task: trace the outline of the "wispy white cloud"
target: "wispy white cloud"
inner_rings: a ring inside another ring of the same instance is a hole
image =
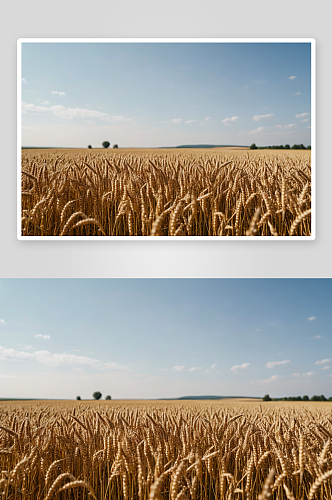
[[[50,335],[36,334],[35,337],[36,338],[50,339],[51,338]]]
[[[172,119],[173,124],[174,123],[178,123],[177,124],[182,122],[182,118],[176,118]]]
[[[293,93],[293,95],[300,95],[303,93],[299,92],[295,92],[297,93]]]
[[[222,124],[223,122],[225,125],[229,125],[228,124],[233,122],[233,123],[237,121],[239,117],[238,116],[234,116],[232,117],[226,118],[222,120]]]
[[[270,378],[262,380],[258,380],[250,382],[250,385],[263,385],[275,382],[283,378],[279,375],[272,375]]]
[[[4,319],[0,319],[0,324],[4,326],[7,326],[7,324]]]
[[[13,349],[0,346],[0,360],[22,360],[36,362],[50,367],[69,366],[75,367],[80,366],[89,366],[96,369],[100,369],[104,371],[111,370],[129,370],[126,366],[115,363],[107,362],[109,363],[104,363],[96,359],[65,353],[57,354],[44,350],[36,351],[32,353],[29,353]]]
[[[315,362],[315,365],[325,365],[327,364],[332,360],[328,359],[322,359],[324,360],[319,360]]]
[[[271,361],[266,363],[266,367],[270,369],[274,368],[275,366],[279,366],[289,364],[290,362],[290,360],[285,360],[283,361]]]
[[[52,114],[57,117],[67,119],[79,118],[84,119],[99,119],[113,123],[127,123],[134,121],[121,115],[110,116],[109,114],[93,110],[82,108],[67,108],[61,105],[57,105],[49,107],[35,105],[22,102],[22,113],[27,114],[29,113],[34,114]]]
[[[308,321],[312,321],[316,319],[316,317],[312,316],[307,318]]]
[[[61,91],[52,91],[52,94],[55,95],[65,95],[65,92]]]
[[[331,368],[331,365],[326,365],[328,366],[323,366],[323,368],[321,369],[326,370]]]
[[[191,372],[197,371],[203,369],[200,367],[191,367],[193,368],[189,368],[188,371]]]
[[[246,370],[250,365],[250,363],[244,363],[240,365],[235,365],[229,369],[231,370],[233,374],[237,374],[240,371]]]
[[[303,373],[303,374],[298,373],[294,373],[291,375],[297,378],[308,378],[312,377],[315,373],[313,370],[312,372]]]
[[[254,115],[253,118],[254,121],[260,121],[258,120],[268,118],[274,116],[274,114],[268,114],[264,115]]]
[[[317,335],[312,338],[314,339],[319,339],[323,337],[321,335]]]
[[[309,118],[301,120],[301,122],[308,122],[309,120]]]
[[[25,78],[22,78],[22,82],[26,84],[27,84],[27,82]]]
[[[286,124],[284,128],[287,129],[291,129],[296,126],[294,125],[296,124],[288,124],[287,126]]]
[[[304,118],[310,114],[306,112],[304,113],[303,113],[295,115],[295,118]]]
[[[204,373],[209,373],[214,372],[219,373],[218,369],[217,371],[218,366],[217,364],[213,364],[213,365],[205,370],[204,369]]]
[[[108,121],[109,117],[106,113],[102,113],[97,111],[89,110],[82,108],[67,108],[61,105],[57,105],[50,108],[54,115],[63,118],[70,118],[68,119],[77,118],[99,118]]]
[[[172,368],[176,371],[182,371],[186,368],[185,367],[184,365],[177,365]]]
[[[290,77],[288,78],[292,80],[296,78],[296,76],[290,76]]]
[[[133,120],[129,118],[127,118],[121,115],[117,115],[115,116],[111,116],[110,119],[111,122],[117,122],[126,123],[133,122]]]
[[[190,124],[198,121],[196,120],[189,120],[185,121],[186,124]]]
[[[239,132],[239,135],[249,135],[258,134],[263,132],[267,130],[269,130],[265,127],[258,127],[257,129],[250,131],[245,131]]]

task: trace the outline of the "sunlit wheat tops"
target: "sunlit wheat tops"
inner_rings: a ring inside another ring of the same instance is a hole
[[[332,500],[332,450],[330,444],[332,429],[331,408],[310,405],[294,407],[252,403],[246,406],[235,404],[174,405],[163,403],[159,405],[118,406],[114,403],[92,406],[66,403],[47,407],[42,411],[34,404],[21,406],[2,404],[0,411],[0,454],[1,470],[0,491],[2,500],[85,500],[89,499],[102,500],[224,500],[239,499],[244,500],[287,499]]]
[[[311,236],[311,173],[310,152],[230,151],[208,152],[158,152],[154,151],[129,153],[113,152],[98,153],[93,151],[88,154],[70,151],[60,154],[53,152],[22,150],[22,236],[255,236]]]

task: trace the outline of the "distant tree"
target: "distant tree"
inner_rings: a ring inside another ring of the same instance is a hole
[[[302,400],[305,401],[309,401],[309,397],[306,395],[304,396],[303,396]]]
[[[99,392],[95,392],[93,393],[93,397],[95,400],[99,400],[102,396],[103,395]]]
[[[320,398],[321,401],[327,401],[326,397],[323,395],[321,395]]]
[[[286,144],[285,147],[285,149],[290,149],[290,145],[288,144]]]
[[[88,145],[88,148],[91,149],[93,147],[90,145]]]
[[[81,398],[82,397],[78,396],[77,395],[76,400],[81,400]]]
[[[313,401],[321,401],[321,397],[316,395],[315,395],[313,396],[312,396],[310,400]]]
[[[271,399],[269,395],[267,394],[263,397],[263,401],[271,401]]]
[[[329,401],[331,402],[332,401],[332,397],[329,397],[328,400]]]
[[[114,143],[113,148],[117,149],[119,147],[117,146],[119,145],[115,144]]]
[[[105,140],[102,144],[102,145],[104,148],[108,148],[110,146],[110,142],[106,141]]]
[[[111,400],[111,396],[109,395],[107,395],[105,399],[107,400]]]
[[[311,146],[310,145],[306,147],[308,148],[305,149],[311,150]]]
[[[257,149],[257,147],[255,143],[253,143],[252,145],[251,143],[250,149]]]

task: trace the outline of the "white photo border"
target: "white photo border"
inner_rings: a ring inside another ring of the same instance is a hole
[[[202,240],[206,241],[237,240],[252,240],[257,241],[266,240],[308,241],[316,239],[316,40],[312,38],[19,38],[17,42],[17,239],[22,241],[31,240],[65,241],[70,240],[80,241],[93,240],[99,241],[112,240],[122,240],[141,241],[153,240],[157,241],[164,240]],[[21,104],[22,98],[22,43],[311,43],[311,49],[311,174],[311,236],[305,236],[204,236],[159,236],[153,237],[141,236],[21,236],[21,215],[22,211],[21,198],[22,120]]]

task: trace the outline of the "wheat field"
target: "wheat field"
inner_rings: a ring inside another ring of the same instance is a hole
[[[212,150],[45,150],[22,150],[21,209],[21,236],[31,236],[232,236],[311,236],[311,162],[310,151],[236,150],[216,148]]]
[[[0,491],[2,500],[89,500],[222,500],[286,499],[332,500],[332,453],[330,440],[332,434],[331,403],[275,403],[271,402],[223,400],[219,401],[148,401],[56,402],[0,402],[0,454],[1,468]]]

